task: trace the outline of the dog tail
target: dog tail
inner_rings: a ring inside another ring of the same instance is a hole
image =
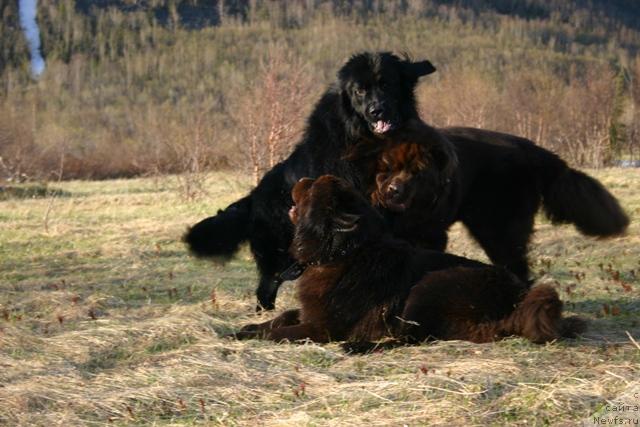
[[[607,237],[622,234],[626,229],[629,223],[629,219],[617,200],[600,182],[580,171],[568,167],[565,162],[553,154],[536,146],[540,158],[544,160],[539,165],[539,175],[543,177],[542,187],[543,205],[544,211],[553,224],[568,223],[573,223],[582,234],[593,236]]]
[[[216,215],[202,220],[188,229],[183,238],[190,251],[197,257],[218,257],[229,258],[237,251],[239,244],[248,239],[248,233],[251,210],[251,196],[247,196],[219,211]]]
[[[503,333],[522,336],[536,343],[542,343],[563,337],[572,338],[586,330],[586,324],[583,319],[576,317],[562,318],[562,311],[563,304],[554,288],[548,285],[539,285],[529,291],[510,316],[503,321]]]

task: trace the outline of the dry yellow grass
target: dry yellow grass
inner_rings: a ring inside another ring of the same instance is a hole
[[[363,356],[345,356],[336,344],[275,344],[257,341],[235,342],[217,337],[253,319],[256,273],[246,248],[226,267],[190,259],[178,239],[186,226],[236,199],[249,188],[247,180],[218,174],[210,178],[207,195],[196,201],[184,201],[180,195],[180,182],[176,178],[62,183],[57,197],[0,200],[0,424],[27,426],[131,424],[150,425],[510,425],[594,425],[593,414],[602,414],[619,399],[640,404],[640,348],[630,337],[640,341],[640,226],[640,171],[608,170],[594,172],[621,200],[634,219],[627,236],[603,241],[582,237],[570,227],[552,227],[540,217],[531,253],[531,263],[540,280],[556,285],[569,311],[590,319],[590,329],[582,339],[537,346],[517,338],[479,346],[464,342],[440,342]],[[484,259],[482,253],[459,226],[452,231],[450,251]],[[292,283],[282,287],[278,308],[295,307]],[[627,411],[617,415],[638,417],[638,412]]]

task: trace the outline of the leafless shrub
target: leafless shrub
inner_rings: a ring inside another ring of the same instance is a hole
[[[622,154],[632,159],[640,159],[640,58],[637,58],[632,65],[629,74],[629,104],[625,114],[625,121],[627,133],[627,143]]]
[[[33,133],[25,123],[24,118],[7,108],[3,108],[0,112],[0,179],[4,179],[10,182],[18,182],[27,180],[33,169],[33,165],[37,148],[34,142]]]
[[[420,87],[419,98],[422,102],[422,112],[426,120],[439,126],[455,126],[459,125],[483,128],[489,126],[494,115],[499,96],[497,88],[488,80],[473,72],[462,70],[446,70],[439,81]]]
[[[500,106],[501,111],[499,115],[502,119],[498,127],[534,141],[545,148],[552,148],[551,134],[558,125],[558,110],[562,104],[562,99],[564,95],[563,86],[558,80],[541,71],[530,71],[509,78],[506,83]]]
[[[614,97],[614,75],[611,70],[590,68],[583,78],[572,77],[570,84],[566,91],[563,102],[565,108],[557,114],[565,113],[558,134],[557,142],[564,157],[572,164],[594,167],[602,167],[610,158],[610,134]]]
[[[543,71],[528,71],[509,75],[507,80],[500,86],[489,78],[473,72],[451,70],[438,80],[418,89],[424,119],[439,126],[467,126],[499,130],[531,139],[545,148],[553,150],[574,165],[590,167],[601,167],[609,163],[612,158],[610,134],[615,102],[615,73],[607,66],[589,65],[582,73],[572,72],[568,83]],[[626,131],[633,132],[633,126],[628,126]],[[633,134],[629,134],[628,139],[633,138]]]
[[[178,171],[177,177],[180,189],[180,194],[186,199],[194,199],[207,193],[205,186],[206,172],[212,157],[210,152],[211,144],[215,137],[214,129],[209,121],[208,111],[204,110],[191,116],[187,119],[188,123],[176,123],[169,129],[170,133],[163,138],[162,142],[170,161],[167,167]]]
[[[51,213],[53,209],[54,204],[57,197],[58,196],[55,191],[51,191],[48,195],[49,200],[48,201],[43,218],[43,221],[45,232],[49,233],[49,224]],[[64,164],[65,158],[64,153],[61,153],[60,160],[57,181],[59,183],[64,175]]]
[[[239,146],[246,147],[245,151],[249,161],[249,167],[256,184],[263,173],[271,168],[290,152],[302,128],[304,118],[308,110],[308,96],[312,85],[305,66],[301,61],[288,57],[282,49],[272,48],[268,53],[267,58],[261,63],[260,70],[255,82],[238,103],[235,113],[238,133],[241,139]]]

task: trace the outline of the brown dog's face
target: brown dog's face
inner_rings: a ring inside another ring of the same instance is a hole
[[[402,212],[408,209],[413,202],[420,185],[425,178],[424,176],[429,167],[429,159],[423,146],[412,143],[392,144],[379,158],[376,175],[376,187],[371,196],[372,203],[395,212]]]
[[[294,204],[289,211],[290,218],[295,227],[294,236],[291,248],[292,255],[300,262],[321,262],[333,259],[340,255],[348,252],[365,238],[375,235],[383,226],[383,221],[381,217],[357,191],[343,180],[332,175],[325,175],[316,179],[304,178],[297,182],[292,191],[292,197]]]

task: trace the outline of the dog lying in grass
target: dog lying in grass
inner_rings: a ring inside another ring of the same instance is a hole
[[[300,309],[287,311],[270,321],[244,326],[235,336],[240,339],[258,338],[277,341],[310,339],[316,342],[343,341],[354,343],[367,343],[390,336],[398,343],[415,343],[430,339],[455,339],[486,343],[511,335],[522,336],[538,344],[577,333],[581,327],[579,321],[562,318],[562,302],[553,287],[541,285],[529,290],[527,285],[505,269],[488,265],[461,257],[436,251],[416,249],[406,242],[393,237],[381,215],[356,190],[341,179],[330,175],[324,175],[317,179],[304,178],[295,185],[292,192],[294,205],[288,213],[295,228],[291,253],[304,271],[298,282]]]

